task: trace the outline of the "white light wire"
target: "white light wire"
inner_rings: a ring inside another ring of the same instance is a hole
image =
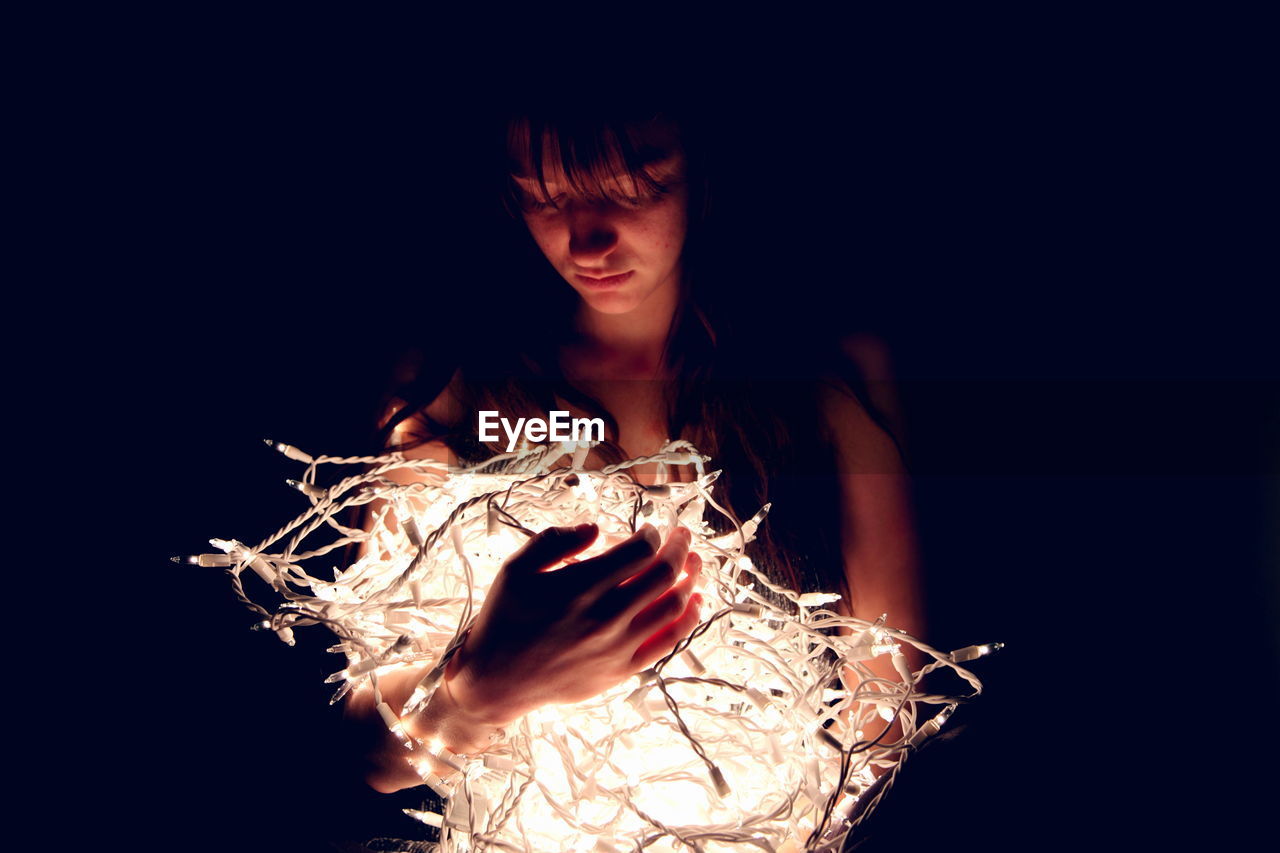
[[[580,466],[586,446],[568,442],[504,454],[464,469],[402,455],[319,457],[268,439],[267,444],[308,467],[296,486],[311,506],[252,549],[234,540],[210,540],[225,553],[186,558],[197,565],[226,564],[238,599],[264,619],[254,625],[293,645],[293,629],[321,623],[341,639],[330,651],[347,654],[348,664],[328,679],[340,684],[334,703],[367,678],[389,726],[422,758],[382,699],[377,675],[429,664],[436,679],[462,639],[503,561],[529,536],[546,527],[596,522],[601,534],[580,560],[611,547],[647,521],[664,534],[677,524],[689,527],[707,586],[701,624],[655,667],[585,703],[540,708],[514,724],[506,739],[478,756],[444,756],[464,769],[444,781],[431,774],[428,783],[446,798],[443,813],[405,810],[441,831],[441,850],[558,850],[835,851],[884,796],[909,753],[935,734],[958,704],[981,693],[981,682],[960,664],[1000,648],[994,643],[945,653],[885,624],[840,615],[824,606],[840,596],[795,592],[766,579],[744,552],[768,509],[721,535],[703,518],[708,509],[734,519],[709,493],[719,472],[706,472],[707,459],[686,441],[671,442],[661,452],[594,471],[564,466],[570,456]],[[629,469],[648,463],[695,467],[695,481],[641,486]],[[353,543],[365,543],[365,556],[325,580],[304,568]],[[954,672],[971,690],[962,696],[922,692],[921,679],[940,668]],[[286,601],[272,611],[250,599],[240,576],[249,568]],[[388,502],[365,532],[337,522],[340,512],[379,499]],[[366,467],[325,489],[316,483],[323,465]],[[864,661],[890,653],[901,680],[875,676]],[[427,676],[402,713],[422,708],[433,685]],[[910,645],[930,661],[911,672],[899,648]],[[386,476],[394,470],[413,472],[413,484],[401,484]],[[886,719],[900,725],[901,738],[888,742]],[[333,540],[301,550],[327,528]],[[861,738],[863,728],[886,732],[877,740]]]

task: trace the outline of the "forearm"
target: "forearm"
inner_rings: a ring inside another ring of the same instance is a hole
[[[441,746],[456,754],[473,754],[485,751],[493,742],[492,736],[506,715],[487,712],[501,709],[480,709],[482,713],[460,706],[450,687],[450,679],[445,678],[421,713],[401,717],[404,729],[417,743],[415,750],[409,750],[387,727],[377,711],[372,689],[366,685],[353,695],[347,708],[347,717],[365,732],[362,751],[366,759],[365,780],[378,792],[387,793],[422,784],[424,780],[411,761],[445,779],[455,771],[453,767],[435,758],[431,752]],[[384,700],[395,714],[400,715],[415,686],[427,670],[421,667],[381,677],[380,686]]]

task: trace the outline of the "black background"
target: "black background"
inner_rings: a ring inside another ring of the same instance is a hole
[[[1217,838],[1248,832],[1261,800],[1247,768],[1260,761],[1276,686],[1277,392],[1260,276],[1242,254],[1259,227],[1235,205],[1252,115],[1226,85],[1244,66],[1207,75],[1195,52],[1146,53],[1096,43],[1086,57],[1074,49],[934,52],[757,73],[676,67],[724,128],[722,213],[742,229],[743,261],[768,272],[742,284],[779,321],[765,351],[810,336],[873,332],[891,347],[902,388],[938,647],[1001,639],[1008,650],[976,666],[989,694],[957,719],[969,728],[890,798],[882,844],[917,850],[944,839],[962,849],[1107,849],[1204,827]],[[170,565],[168,555],[200,552],[211,535],[256,543],[303,505],[281,482],[301,469],[261,445],[266,436],[325,453],[361,447],[392,356],[408,340],[468,334],[467,315],[484,304],[486,266],[499,245],[463,164],[475,164],[475,127],[503,91],[466,65],[450,75],[291,41],[245,39],[141,51],[118,57],[121,85],[86,85],[94,132],[90,218],[120,282],[125,311],[103,352],[124,358],[89,367],[127,377],[127,393],[102,404],[147,463],[118,513],[147,518],[131,605],[150,651],[139,687],[153,711],[119,707],[115,761],[135,771],[105,797],[141,842],[244,849],[323,849],[324,840],[413,832],[397,811],[414,797],[383,798],[362,788],[341,763],[340,722],[321,678],[338,666],[316,628],[293,649],[255,632],[220,571]],[[577,79],[548,75],[546,85],[572,89]]]

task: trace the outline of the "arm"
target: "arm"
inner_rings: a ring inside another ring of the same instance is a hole
[[[835,450],[841,500],[842,554],[852,601],[839,603],[838,611],[870,622],[887,612],[887,624],[923,639],[925,628],[922,588],[908,477],[896,444],[871,418],[844,384],[832,381],[824,386],[821,402],[825,422]],[[876,675],[894,681],[900,680],[889,656],[882,655],[862,663]],[[877,717],[869,730],[864,727],[864,739],[872,740],[884,733],[883,743],[891,743],[902,734],[896,722],[887,733]],[[913,670],[922,663],[920,654],[909,648],[903,650]],[[847,682],[856,685],[860,679],[850,667],[846,670]]]
[[[461,707],[449,686],[457,672],[450,666],[440,687],[432,697],[424,713],[402,720],[408,733],[418,742],[427,743],[438,740],[455,754],[474,754],[484,751],[490,744],[488,733],[510,723],[503,715],[487,716],[494,708],[477,710]],[[365,781],[379,793],[388,793],[421,784],[422,780],[407,762],[408,751],[387,729],[376,710],[372,689],[366,685],[355,691],[349,698],[344,714],[361,741],[361,751],[366,758]],[[417,683],[430,667],[420,667],[401,671],[381,678],[380,687],[384,700],[398,716]],[[443,778],[451,774],[453,769],[431,759],[433,771]]]
[[[350,694],[343,714],[358,741],[358,750],[365,758],[365,781],[378,792],[387,793],[421,784],[421,780],[406,761],[407,750],[387,728],[377,712],[372,687],[367,682]],[[488,733],[507,724],[506,715],[492,713],[495,709],[465,709],[458,704],[449,685],[456,676],[457,666],[449,666],[439,688],[423,714],[402,720],[407,732],[418,741],[428,743],[437,738],[455,754],[473,754],[482,751],[490,745]],[[379,679],[383,699],[397,715],[401,713],[415,686],[432,666],[425,665],[397,671]],[[426,414],[438,422],[453,423],[458,416],[458,407],[452,384],[426,408]],[[453,463],[448,448],[438,439],[404,451],[405,458],[434,460],[447,464]],[[416,415],[401,423],[391,437],[390,444],[398,444],[415,431]],[[389,480],[408,485],[422,478],[410,469],[396,469],[386,473]],[[366,507],[364,525],[366,530],[384,501],[374,501]],[[449,776],[453,769],[432,760],[433,769],[441,777]],[[362,545],[358,556],[362,558],[367,550]]]

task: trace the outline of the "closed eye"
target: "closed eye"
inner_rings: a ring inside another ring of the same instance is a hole
[[[658,183],[654,183],[651,187],[647,189],[641,194],[637,196],[627,196],[621,197],[617,200],[628,207],[640,207],[660,201],[664,195],[670,192],[670,187],[664,184]]]
[[[545,202],[534,196],[529,194],[523,195],[523,204],[526,209],[537,211],[543,211],[554,208],[558,209],[566,197],[564,193],[560,193]]]

